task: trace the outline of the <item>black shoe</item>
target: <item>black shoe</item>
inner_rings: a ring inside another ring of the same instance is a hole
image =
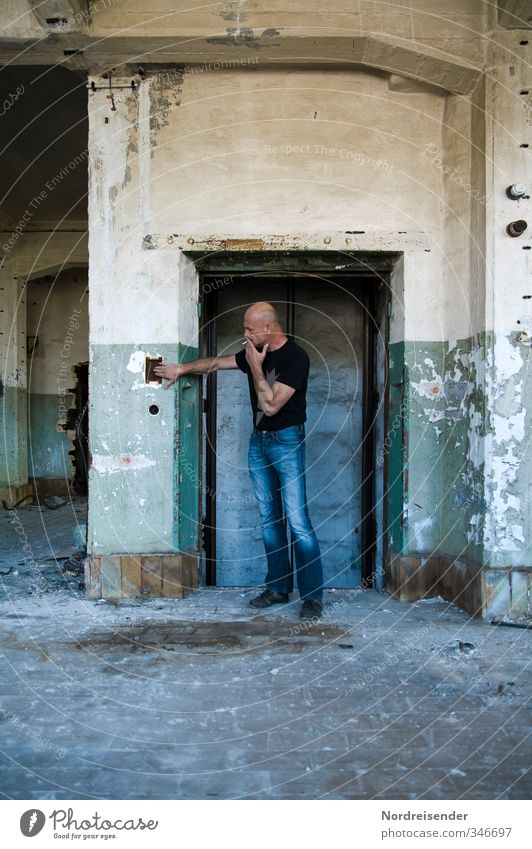
[[[322,614],[323,606],[321,601],[312,599],[306,599],[303,603],[300,613],[300,618],[306,620],[319,619]]]
[[[289,601],[289,597],[288,593],[281,593],[267,589],[248,603],[255,608],[266,608],[275,604],[286,603]]]

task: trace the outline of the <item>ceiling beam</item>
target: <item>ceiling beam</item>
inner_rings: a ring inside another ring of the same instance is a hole
[[[532,0],[499,0],[498,5],[499,14],[498,19],[499,26],[508,29],[528,29],[532,28]]]
[[[89,0],[28,0],[33,13],[44,30],[48,32],[54,32],[85,31],[91,19]]]
[[[161,36],[139,37],[110,36],[104,39],[78,32],[64,32],[33,40],[31,45],[26,39],[23,50],[19,39],[0,38],[0,62],[12,65],[59,65],[70,70],[81,70],[95,75],[114,68],[117,75],[131,73],[131,69],[140,66],[200,65],[219,64],[226,68],[291,66],[310,68],[333,68],[339,70],[376,70],[435,86],[444,91],[467,95],[474,89],[482,73],[482,67],[473,67],[453,60],[436,50],[418,45],[415,50],[394,41],[371,36],[327,37],[288,36],[279,39],[275,45],[265,39],[255,38],[252,53],[248,45],[232,42],[226,38],[204,38],[191,42],[176,35],[170,38]]]

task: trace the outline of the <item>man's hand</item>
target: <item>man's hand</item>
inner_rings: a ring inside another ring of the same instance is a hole
[[[265,358],[270,343],[266,343],[263,347],[262,352],[259,351],[249,339],[246,348],[246,359],[252,370],[258,371],[262,372],[262,364]]]
[[[179,378],[183,376],[183,367],[175,364],[161,364],[153,367],[153,372],[157,377],[161,377],[169,381],[164,385],[164,389],[167,389],[175,383]]]

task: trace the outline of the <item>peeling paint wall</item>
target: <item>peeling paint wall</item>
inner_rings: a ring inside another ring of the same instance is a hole
[[[181,433],[175,410],[166,410],[163,429],[143,422],[146,408],[163,390],[142,384],[142,358],[146,352],[175,358],[180,345],[192,352],[198,348],[197,277],[193,262],[176,246],[235,244],[259,251],[262,239],[280,249],[335,245],[341,233],[350,249],[395,250],[403,255],[392,288],[390,422],[399,414],[400,426],[388,453],[390,545],[401,552],[435,553],[500,568],[527,564],[527,527],[531,523],[527,413],[530,391],[527,368],[529,349],[515,341],[518,331],[532,327],[529,293],[529,237],[511,241],[504,230],[510,219],[527,215],[529,201],[510,202],[503,191],[510,182],[529,182],[522,147],[531,107],[520,91],[526,84],[526,62],[514,58],[518,36],[496,31],[495,74],[460,96],[400,78],[366,71],[243,68],[195,69],[180,66],[148,75],[132,87],[130,78],[114,78],[111,86],[96,74],[90,100],[91,189],[90,200],[92,415],[98,426],[93,446],[93,552],[162,550],[156,527],[171,527],[173,489],[162,458],[172,458],[172,439]],[[227,5],[228,27],[246,29],[256,8]],[[148,514],[140,531],[127,505],[143,499]],[[125,444],[117,442],[116,418],[124,428]],[[154,499],[145,503],[148,482]],[[104,531],[98,516],[109,515]]]
[[[443,347],[418,342],[405,352],[412,387],[409,444],[409,490],[408,523],[410,551],[434,550],[474,563],[483,568],[483,613],[485,617],[528,613],[529,601],[523,601],[523,572],[531,568],[530,550],[532,453],[530,447],[532,388],[530,369],[532,322],[531,203],[528,197],[513,202],[506,196],[506,187],[520,181],[530,190],[532,179],[528,151],[530,124],[529,67],[521,33],[497,32],[492,45],[492,72],[473,95],[470,131],[462,114],[464,104],[448,96],[444,124],[444,154],[436,163],[445,172],[443,181],[445,265],[444,291],[457,299],[469,326],[466,336],[459,338],[465,321],[458,322],[456,335],[442,332]],[[529,225],[523,237],[512,239],[506,232],[507,224],[516,219],[525,219]],[[465,185],[463,175],[469,173],[463,138],[470,134],[470,179]]]
[[[485,368],[485,402],[489,417],[485,440],[486,467],[484,496],[486,507],[484,530],[485,564],[494,568],[532,568],[530,545],[530,529],[532,525],[532,454],[530,442],[532,401],[531,338],[522,343],[517,340],[522,332],[532,337],[532,223],[530,198],[511,202],[504,191],[512,183],[523,182],[530,193],[532,178],[529,151],[521,145],[530,143],[531,101],[529,92],[530,76],[527,48],[519,44],[523,33],[498,31],[493,51],[493,73],[486,83],[486,110],[489,117],[487,139],[487,165],[488,185],[493,194],[493,217],[490,223],[490,262],[486,285],[486,322],[493,335],[487,353]],[[519,238],[509,238],[506,232],[507,223],[517,219],[528,220],[528,230]]]
[[[112,102],[108,96],[108,87],[99,88],[89,95],[91,164],[89,200],[90,382],[90,445],[88,550],[90,554],[163,553],[175,551],[174,526],[175,483],[174,474],[176,419],[175,394],[154,383],[145,383],[145,356],[160,356],[171,362],[178,361],[181,341],[197,345],[197,278],[189,269],[190,261],[172,250],[146,251],[143,246],[150,219],[152,137],[155,127],[147,86],[133,92],[130,86],[115,89]]]
[[[468,234],[461,218],[470,215],[469,202],[461,205],[454,198],[443,208],[445,173],[427,154],[444,148],[445,119],[451,107],[443,94],[412,83],[402,88],[381,76],[364,72],[267,71],[256,69],[190,74],[179,70],[151,75],[133,90],[127,80],[116,80],[111,103],[108,86],[97,76],[91,100],[91,340],[93,364],[111,344],[123,346],[123,358],[138,349],[138,339],[149,340],[150,353],[162,353],[161,344],[197,345],[197,280],[193,264],[173,245],[176,237],[189,244],[206,234],[247,238],[279,233],[279,246],[295,233],[338,232],[361,234],[370,248],[404,250],[399,284],[393,286],[392,342],[413,344],[400,355],[408,358],[398,368],[418,366],[417,350],[426,347],[421,373],[411,375],[418,385],[439,379],[438,392],[442,396],[446,371],[440,360],[448,338],[466,338],[471,330],[466,305],[470,298]],[[433,406],[434,394],[428,387],[422,410],[430,425],[419,432],[422,446],[407,470],[413,493],[426,473],[433,475],[426,512],[408,526],[410,506],[405,505],[405,544],[431,545],[442,528],[433,515],[434,463],[444,412]],[[113,410],[120,418],[132,408],[118,373],[112,385],[123,401]],[[91,390],[91,413],[105,429],[100,385]],[[471,120],[471,101],[454,102],[455,124]],[[105,488],[100,449],[90,474]],[[459,166],[469,167],[469,142],[461,140]],[[457,228],[448,244],[441,235],[453,215]],[[123,473],[119,451],[111,452],[113,470]],[[417,438],[417,410],[409,413],[413,438]],[[149,470],[138,468],[135,486],[141,487]],[[130,543],[130,552],[145,544],[144,538]],[[94,546],[113,544],[109,533]],[[129,387],[143,396],[142,380]],[[120,496],[119,516],[124,516],[125,497]]]

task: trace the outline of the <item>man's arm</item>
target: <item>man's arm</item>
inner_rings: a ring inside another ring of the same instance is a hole
[[[227,369],[238,369],[234,353],[232,355],[203,358],[180,364],[162,364],[154,367],[153,372],[159,377],[161,377],[169,381],[164,388],[167,389],[177,381],[181,377],[191,374],[198,375],[205,374]]]
[[[258,399],[259,408],[263,411],[266,416],[273,416],[282,408],[295,392],[295,389],[291,387],[276,381],[270,387],[260,367],[260,375],[258,369],[252,369],[253,380]]]
[[[295,388],[276,381],[271,386],[264,375],[262,365],[268,349],[268,344],[266,344],[261,353],[257,350],[250,340],[246,349],[246,359],[250,367],[252,377],[255,389],[258,399],[259,408],[263,411],[266,416],[273,416],[281,409],[295,392]]]

